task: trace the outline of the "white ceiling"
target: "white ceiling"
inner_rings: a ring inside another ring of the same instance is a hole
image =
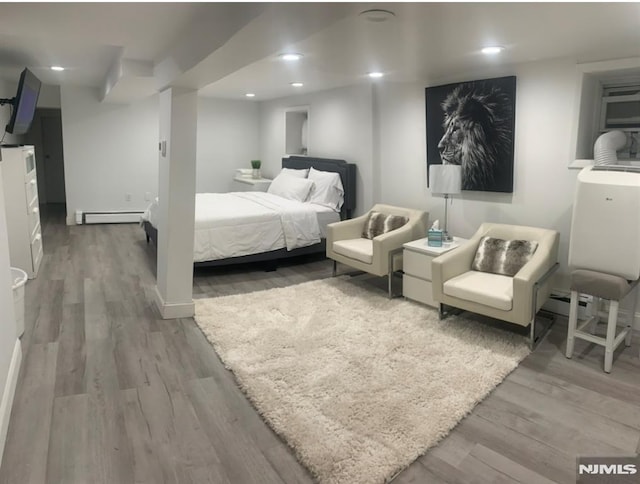
[[[3,3],[0,8],[0,70],[3,78],[9,78],[27,66],[40,77],[43,82],[52,84],[67,83],[98,86],[102,82],[107,71],[113,61],[123,54],[127,58],[152,61],[159,57],[169,46],[171,42],[208,8],[207,4],[171,3]],[[62,65],[69,68],[69,72],[55,73],[46,69],[52,65]]]
[[[169,84],[201,88],[201,95],[241,99],[245,92],[256,92],[255,101],[369,81],[364,74],[372,70],[383,70],[390,81],[432,80],[483,68],[489,63],[508,64],[564,57],[584,62],[640,56],[640,3],[307,3],[237,3],[2,3],[0,9],[0,77],[14,80],[26,65],[46,84],[70,84],[92,86],[106,92],[106,100],[122,102],[145,96]],[[371,7],[391,9],[397,15],[387,22],[375,23],[358,16],[359,12]],[[143,61],[154,68],[145,73],[122,69],[119,76],[113,77],[114,66],[131,61]],[[498,56],[490,59],[478,52],[486,44],[501,44],[507,49]],[[277,59],[277,54],[289,50],[305,54],[298,63],[285,63]],[[60,74],[47,67],[58,64],[69,68]],[[289,83],[300,79],[306,86],[294,89]]]

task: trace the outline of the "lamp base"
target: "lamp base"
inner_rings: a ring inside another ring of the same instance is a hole
[[[442,237],[443,242],[445,243],[449,243],[453,242],[454,238],[447,233],[449,232],[444,231]]]

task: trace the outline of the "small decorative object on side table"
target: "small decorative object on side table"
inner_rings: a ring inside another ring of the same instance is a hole
[[[433,301],[431,275],[431,261],[436,257],[452,250],[453,250],[468,240],[454,236],[452,242],[445,242],[439,247],[428,246],[428,238],[425,238],[403,244],[403,295],[407,298],[431,306],[435,307],[436,303]]]
[[[261,177],[260,169],[261,165],[261,161],[259,160],[251,160],[251,165],[253,170],[252,173],[252,178],[256,179],[260,179]]]
[[[442,247],[445,240],[444,234],[447,233],[439,229],[439,220],[436,220],[432,226],[428,231],[427,236],[427,245],[431,247]],[[447,241],[448,242],[452,242],[452,239]]]

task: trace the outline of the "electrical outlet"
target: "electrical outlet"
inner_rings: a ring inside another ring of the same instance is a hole
[[[151,192],[145,192],[144,199],[146,201],[150,201],[151,199]]]
[[[130,202],[132,198],[131,194],[130,193],[126,193],[125,196],[125,201]]]

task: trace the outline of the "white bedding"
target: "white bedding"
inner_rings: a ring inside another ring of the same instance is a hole
[[[335,221],[339,220],[339,214],[325,207],[289,200],[272,194],[260,192],[234,192],[230,193],[196,193],[194,252],[194,262],[200,262],[242,256],[275,250],[285,247],[290,250],[315,244],[321,241],[321,228],[318,222],[318,215],[330,212],[335,213]],[[157,228],[158,206],[157,199],[146,211],[143,218]]]

